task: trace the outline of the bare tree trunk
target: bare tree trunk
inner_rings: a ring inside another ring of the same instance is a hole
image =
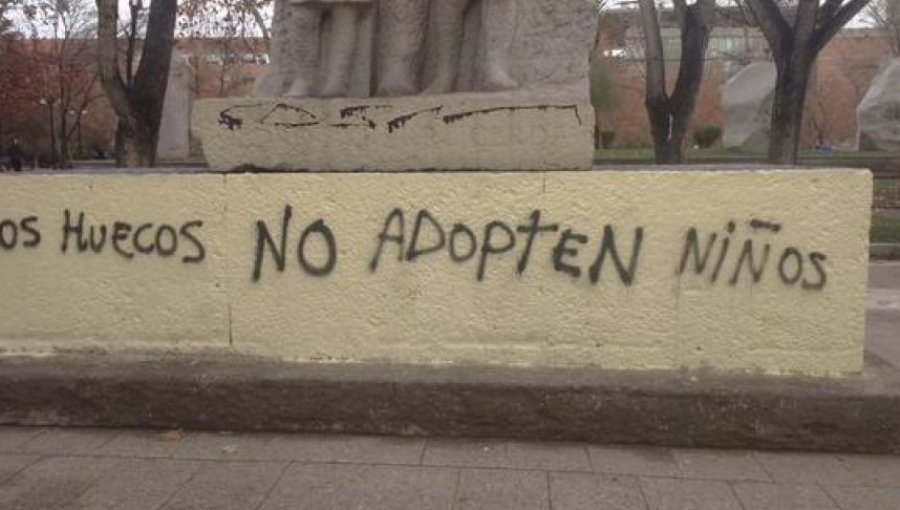
[[[647,76],[645,104],[654,142],[655,161],[660,164],[681,164],[684,160],[683,144],[694,112],[702,81],[705,64],[704,60],[710,36],[714,5],[713,0],[699,0],[688,7],[685,0],[675,0],[681,31],[681,59],[676,84],[670,97],[666,91],[665,66],[660,28],[653,0],[640,0],[641,17],[646,45]]]
[[[97,0],[99,22],[98,27],[99,72],[104,91],[119,120],[116,137],[117,145],[116,150],[117,164],[128,167],[153,167],[156,162],[156,151],[173,45],[177,0],[152,0],[145,38],[141,54],[140,63],[132,83],[128,84],[122,79],[117,54],[117,41],[118,21],[117,0]]]
[[[781,164],[796,164],[798,160],[804,109],[811,72],[818,54],[824,47],[840,30],[847,23],[863,9],[869,0],[799,0],[791,25],[775,0],[746,0],[769,45],[777,67],[777,80],[771,120],[768,157],[770,162]]]
[[[799,160],[799,151],[803,122],[804,111],[810,74],[809,63],[798,62],[777,62],[777,78],[773,104],[768,155],[769,161],[774,163],[789,164],[796,164]]]

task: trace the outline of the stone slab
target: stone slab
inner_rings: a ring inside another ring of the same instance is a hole
[[[4,248],[0,253],[0,271],[9,287],[0,300],[8,318],[0,324],[0,348],[10,353],[47,354],[76,349],[182,351],[214,350],[294,361],[439,365],[456,363],[507,366],[587,366],[612,369],[671,369],[709,367],[724,371],[843,376],[862,371],[871,175],[856,170],[703,171],[457,172],[180,175],[43,175],[3,178],[4,201],[0,208]],[[99,239],[102,223],[108,230],[104,247],[90,248],[90,227]],[[74,231],[84,212],[81,250]]]
[[[593,368],[566,369],[454,366],[350,365],[276,362],[244,357],[160,356],[149,354],[143,357],[67,356],[52,358],[0,358],[0,424],[142,427],[227,430],[331,432],[365,434],[589,441],[599,443],[849,451],[884,453],[900,451],[900,370],[871,366],[861,379],[828,381],[816,378],[733,376],[701,372],[607,371]],[[679,476],[678,464],[666,450],[651,450],[647,453],[591,447],[591,460],[596,471],[653,476]],[[182,443],[164,440],[162,433],[123,435],[97,451],[102,455],[172,456]],[[839,481],[831,472],[781,457],[767,462],[775,469],[803,469]],[[502,465],[526,466],[533,461],[527,451]]]
[[[222,170],[250,167],[277,170],[352,171],[364,170],[393,171],[431,169],[454,170],[512,170],[589,169],[593,159],[592,133],[594,114],[589,104],[551,96],[524,94],[457,94],[453,95],[355,99],[250,99],[210,99],[196,102],[193,129],[202,141],[204,153],[211,168]]]
[[[789,170],[774,172],[599,172],[229,175],[228,183],[229,287],[233,346],[241,352],[299,360],[342,362],[459,363],[653,369],[709,366],[724,370],[839,375],[858,373],[862,368],[870,184],[868,172]],[[302,266],[298,254],[302,233],[320,219],[334,238],[335,250],[327,250],[325,234],[311,230],[303,251],[306,263],[328,272],[320,275]],[[289,206],[283,271],[276,259]],[[716,267],[727,237],[729,245],[716,279]],[[536,214],[543,232],[529,236]],[[702,270],[695,269],[705,250],[710,254]],[[690,248],[692,231],[697,237],[697,254]],[[620,266],[611,258],[613,240]],[[675,210],[669,204],[692,204]]]
[[[2,177],[0,265],[3,319],[0,323],[0,352],[31,352],[94,348],[111,349],[158,346],[171,351],[184,346],[228,346],[227,304],[225,290],[221,286],[224,249],[224,176],[214,175],[32,175],[22,178]]]

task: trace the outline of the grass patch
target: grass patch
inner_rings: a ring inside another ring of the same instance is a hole
[[[900,211],[874,211],[872,219],[871,240],[874,243],[900,243]]]
[[[900,154],[885,152],[837,152],[827,153],[813,150],[801,151],[801,163],[805,165],[833,167],[870,168],[877,172],[900,173]],[[704,164],[765,163],[765,154],[718,148],[705,150],[695,149],[688,149],[685,153],[686,162]],[[595,154],[595,163],[599,165],[653,163],[654,155],[652,148],[616,148],[598,150]]]

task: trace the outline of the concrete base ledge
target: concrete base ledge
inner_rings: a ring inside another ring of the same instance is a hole
[[[862,378],[842,381],[754,376],[724,376],[708,373],[601,371],[589,369],[553,369],[450,366],[437,368],[393,365],[293,364],[236,356],[67,356],[49,358],[6,358],[0,361],[0,424],[137,427],[324,432],[401,435],[492,437],[707,447],[731,447],[876,452],[900,452],[900,372],[873,358]]]
[[[870,247],[871,258],[878,260],[900,260],[900,243],[873,243]]]

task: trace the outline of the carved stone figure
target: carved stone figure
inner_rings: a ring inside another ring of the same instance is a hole
[[[589,98],[589,57],[595,49],[598,14],[596,2],[588,0],[276,0],[269,73],[257,83],[256,92],[272,99],[234,98],[201,101],[194,122],[210,167],[233,168],[249,165],[268,169],[328,171],[449,169],[453,170],[590,169],[594,154],[591,137],[595,124]]]
[[[425,35],[428,28],[429,1],[425,0],[378,0],[378,15],[375,46],[376,78],[377,83],[375,96],[397,96],[412,95],[418,92],[418,79],[422,58],[422,50],[425,46]]]
[[[478,35],[483,47],[483,79],[479,90],[494,91],[515,89],[519,84],[509,76],[510,51],[515,33],[517,21],[517,0],[482,0],[479,23],[474,23],[479,29]],[[424,94],[440,94],[454,91],[460,65],[460,56],[464,41],[466,11],[474,5],[475,0],[439,0],[433,3],[429,27],[434,39],[435,74],[430,83],[424,90]]]
[[[269,96],[320,97],[344,97],[350,95],[352,75],[356,58],[361,45],[361,32],[365,32],[360,26],[364,21],[364,11],[368,11],[372,0],[277,0],[273,22],[272,65],[268,73],[257,82],[255,89],[257,95]]]
[[[546,87],[561,91],[561,85],[585,88],[589,53],[593,47],[597,16],[596,7],[587,0],[276,0],[272,33],[271,70],[257,82],[256,93],[263,96],[339,97],[435,95],[456,92],[489,92]],[[587,93],[578,88],[578,96]]]

